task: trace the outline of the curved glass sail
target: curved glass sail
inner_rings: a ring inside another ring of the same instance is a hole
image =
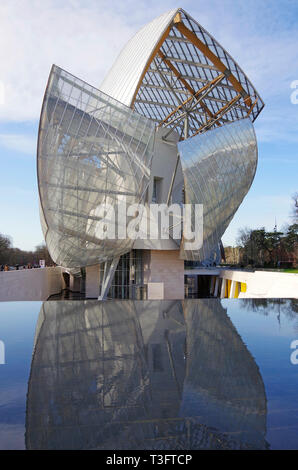
[[[42,224],[47,245],[52,258],[56,263],[69,268],[96,264],[120,255],[132,249],[133,240],[117,236],[117,225],[114,218],[114,210],[122,203],[130,204],[143,202],[149,181],[154,139],[154,125],[148,119],[56,66],[53,66],[46,91],[41,115],[38,145],[38,179],[40,198]]]
[[[196,250],[185,250],[183,238],[180,247],[180,254],[183,259],[193,261],[197,260],[207,265],[219,262],[219,242],[251,185],[255,174],[257,163],[257,144],[254,129],[250,119],[246,118],[220,127],[178,143],[185,184],[185,202],[190,204],[203,204],[203,244],[201,248]],[[192,231],[195,231],[194,211],[192,211]]]

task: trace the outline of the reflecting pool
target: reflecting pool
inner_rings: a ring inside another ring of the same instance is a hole
[[[195,299],[180,301],[92,301],[0,302],[0,343],[5,354],[0,355],[0,449],[180,449],[298,449],[298,300],[273,299]]]

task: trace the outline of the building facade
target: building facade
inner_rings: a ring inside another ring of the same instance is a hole
[[[184,263],[209,267],[217,265],[221,258],[221,238],[250,187],[255,174],[257,163],[257,145],[253,123],[263,108],[264,103],[247,77],[234,60],[209,33],[180,8],[165,13],[141,29],[126,45],[98,89],[54,65],[49,76],[40,118],[37,163],[41,221],[46,242],[53,260],[79,279],[83,274],[87,297],[110,298],[171,299],[184,298]],[[198,218],[195,210],[190,210],[187,224],[184,210],[186,206],[201,208]],[[162,231],[162,216],[168,222],[166,231]],[[191,234],[188,240],[185,229],[187,225]]]

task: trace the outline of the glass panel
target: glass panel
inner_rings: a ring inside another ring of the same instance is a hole
[[[198,250],[185,250],[183,239],[180,248],[182,258],[191,261],[198,260],[207,265],[217,264],[220,260],[220,252],[218,244],[251,185],[255,174],[257,162],[257,144],[253,126],[250,120],[246,118],[199,135],[178,144],[185,181],[185,193],[186,203],[197,204],[203,204],[203,219],[204,227],[202,248]],[[192,230],[194,230],[194,217],[193,213]]]
[[[38,148],[38,174],[42,224],[46,240],[51,256],[56,263],[71,268],[95,264],[125,253],[131,249],[133,241],[126,239],[117,239],[117,227],[114,239],[103,239],[103,225],[101,221],[104,215],[108,231],[113,223],[111,206],[115,209],[118,202],[126,200],[127,204],[143,202],[149,182],[154,136],[154,124],[122,104],[54,65],[50,75],[41,115]],[[108,205],[106,214],[99,211],[102,204]]]

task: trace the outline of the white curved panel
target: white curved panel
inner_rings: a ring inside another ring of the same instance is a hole
[[[156,45],[171,22],[179,9],[173,9],[156,18],[144,27],[130,39],[121,52],[100,86],[100,90],[118,100],[124,104],[130,106],[136,89],[143,72],[150,57]]]
[[[180,252],[182,258],[188,260],[197,260],[208,265],[218,262],[218,245],[225,231],[249,189],[255,174],[257,163],[257,144],[254,129],[250,119],[246,118],[209,131],[182,142],[178,143],[185,183],[185,191],[186,203],[197,204],[203,204],[203,220],[204,224],[202,249],[196,250],[185,250],[183,239],[181,243]],[[195,230],[193,216],[192,225],[192,230]]]

